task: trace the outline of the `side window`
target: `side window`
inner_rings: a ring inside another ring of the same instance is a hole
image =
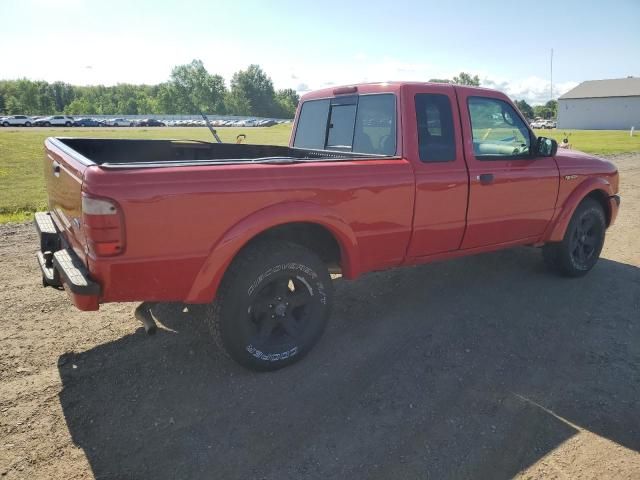
[[[415,99],[416,117],[418,132],[419,157],[422,162],[445,162],[454,161],[456,157],[455,134],[451,104],[448,96],[440,94],[416,94]]]
[[[369,95],[338,97],[320,100],[311,100],[303,103],[300,112],[294,140],[294,147],[303,148],[335,150],[367,154],[396,155],[396,115],[395,94],[374,94]]]
[[[529,157],[531,141],[530,132],[522,120],[509,103],[498,99],[479,97],[469,97],[468,102],[469,113],[471,121],[474,155],[480,160],[496,160],[508,158],[515,159]]]
[[[294,147],[313,149],[324,149],[325,145],[327,123],[327,119],[329,112],[329,99],[323,100],[312,100],[303,103],[300,112],[294,140]]]

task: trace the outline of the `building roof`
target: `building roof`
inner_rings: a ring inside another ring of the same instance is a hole
[[[619,97],[640,96],[640,77],[626,77],[628,78],[599,80],[592,80],[583,82],[576,87],[559,97],[559,99],[597,98],[612,97]]]

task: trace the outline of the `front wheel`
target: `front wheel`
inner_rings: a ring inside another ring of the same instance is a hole
[[[606,225],[606,218],[602,207],[595,199],[587,198],[577,207],[570,221],[562,241],[558,243],[551,243],[543,246],[543,256],[546,264],[552,269],[566,276],[573,277],[583,276],[591,270],[597,262],[604,244]]]
[[[209,326],[214,339],[235,361],[252,370],[265,371],[275,370],[296,362],[306,355],[321,337],[329,318],[332,293],[332,283],[327,267],[315,253],[299,245],[280,241],[259,242],[246,248],[234,261],[225,275],[208,317]]]

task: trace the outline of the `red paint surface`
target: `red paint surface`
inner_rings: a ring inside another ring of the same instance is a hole
[[[232,165],[106,170],[94,165],[87,167],[73,158],[73,154],[46,143],[45,165],[51,208],[58,227],[103,290],[100,298],[73,299],[78,309],[97,309],[97,302],[132,301],[180,301],[199,303],[211,302],[228,264],[247,242],[270,227],[293,222],[312,222],[327,228],[341,247],[343,276],[352,279],[365,272],[473,254],[524,244],[536,244],[561,238],[575,206],[587,195],[597,189],[607,198],[617,192],[617,172],[612,163],[575,152],[559,151],[555,158],[482,162],[474,158],[466,100],[469,95],[493,97],[510,102],[504,94],[489,90],[440,84],[394,83],[358,85],[358,93],[394,93],[398,99],[398,157],[378,160],[280,165]],[[418,157],[414,96],[418,93],[441,93],[451,97],[457,140],[457,156],[455,162],[423,164]],[[101,258],[86,248],[90,231],[75,227],[74,218],[81,220],[80,192],[115,200],[121,209],[126,239],[123,253]],[[334,96],[333,88],[307,94],[302,100]],[[496,182],[481,186],[476,176],[492,172]],[[52,159],[63,165],[61,177],[51,176]],[[617,206],[608,200],[610,218],[614,220]],[[577,175],[577,179],[565,180],[564,175]]]

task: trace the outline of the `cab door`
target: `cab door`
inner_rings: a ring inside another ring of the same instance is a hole
[[[404,153],[414,167],[415,179],[415,198],[413,231],[407,254],[408,257],[421,257],[456,250],[460,247],[464,233],[468,191],[468,175],[464,157],[461,127],[454,87],[445,85],[408,85],[403,88],[402,98],[405,103],[403,123]]]
[[[467,215],[467,227],[462,244],[462,249],[467,249],[504,243],[536,239],[543,233],[553,215],[559,187],[559,173],[554,157],[542,157],[532,152],[535,148],[535,137],[520,114],[501,93],[456,87],[462,119],[465,152],[469,173],[469,205]]]

